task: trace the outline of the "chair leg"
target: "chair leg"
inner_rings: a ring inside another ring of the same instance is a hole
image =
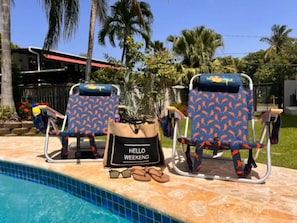
[[[231,150],[232,158],[234,166],[235,172],[239,177],[244,177],[243,164],[242,160],[241,159],[240,153],[238,149],[233,149],[235,150]]]
[[[68,136],[63,136],[61,139],[62,143],[61,156],[62,159],[66,159],[68,156]]]
[[[75,154],[75,158],[77,159],[81,158],[81,153],[80,149],[82,148],[80,148],[81,144],[80,146],[81,140],[80,134],[78,134],[77,137],[77,148]]]
[[[95,137],[91,136],[93,137],[89,137],[90,146],[91,150],[93,153],[93,155],[95,158],[99,156],[96,145],[95,141]]]

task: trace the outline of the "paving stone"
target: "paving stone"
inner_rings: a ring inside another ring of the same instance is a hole
[[[9,134],[10,133],[10,129],[2,127],[0,129],[0,133],[1,137],[3,135]]]
[[[22,128],[16,128],[12,129],[11,133],[14,134],[18,135],[22,135],[28,132],[28,128],[20,127]]]
[[[4,128],[12,129],[17,128],[21,128],[22,127],[22,123],[20,122],[11,121],[8,121],[4,122]]]

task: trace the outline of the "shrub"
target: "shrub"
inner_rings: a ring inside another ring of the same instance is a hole
[[[0,106],[0,120],[4,120],[2,121],[8,120],[12,117],[14,113],[12,109],[8,106]]]
[[[181,111],[184,115],[187,115],[187,104],[183,103],[174,103],[171,105],[177,108],[177,109]]]

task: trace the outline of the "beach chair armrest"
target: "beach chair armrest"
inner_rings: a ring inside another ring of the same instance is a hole
[[[65,115],[62,114],[49,106],[45,105],[39,105],[39,107],[42,113],[45,114],[46,114],[46,116],[56,119],[58,118],[63,119],[65,118]]]
[[[275,122],[277,119],[278,115],[282,113],[284,111],[281,109],[271,109],[265,112],[265,113],[261,115],[260,120],[261,118],[262,123],[273,122]]]
[[[175,107],[173,106],[167,106],[167,109],[170,116],[175,118],[176,119],[180,120],[185,118],[186,116],[179,110]]]

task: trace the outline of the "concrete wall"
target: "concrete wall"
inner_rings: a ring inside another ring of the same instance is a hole
[[[287,114],[293,115],[297,115],[297,100],[296,96],[297,92],[297,80],[285,80],[284,83],[284,112]]]

